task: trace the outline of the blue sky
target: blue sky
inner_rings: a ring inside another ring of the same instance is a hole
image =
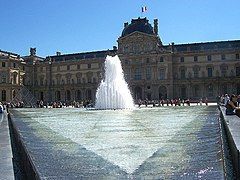
[[[159,18],[159,34],[163,43],[168,44],[172,42],[178,44],[182,43],[203,42],[225,40],[235,40],[240,39],[240,25],[239,21],[240,15],[240,0],[123,0],[119,1],[115,0],[35,0],[0,0],[0,49],[24,55],[28,55],[30,47],[36,47],[38,55],[44,57],[50,55],[54,55],[57,50],[63,53],[73,53],[100,50],[111,49],[113,45],[117,45],[117,40],[122,31],[124,22],[130,22],[132,18],[138,18],[141,14],[141,6],[147,6],[148,11],[142,15],[148,18],[152,24],[154,18]]]

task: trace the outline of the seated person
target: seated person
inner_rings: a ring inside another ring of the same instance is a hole
[[[226,108],[226,115],[236,115],[240,116],[240,109],[237,105],[237,96],[233,94],[232,94],[230,98],[227,102],[225,106]]]

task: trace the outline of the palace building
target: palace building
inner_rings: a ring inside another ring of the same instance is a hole
[[[29,89],[38,100],[42,100],[46,102],[59,101],[68,102],[90,100],[94,101],[97,88],[104,75],[104,63],[106,55],[117,55],[120,57],[127,82],[135,100],[144,99],[153,100],[179,98],[189,98],[193,100],[198,100],[206,97],[210,100],[215,100],[218,95],[229,93],[235,93],[240,94],[240,40],[230,41],[211,42],[184,44],[175,44],[163,45],[158,32],[158,20],[154,18],[153,26],[147,18],[132,19],[130,23],[125,23],[121,34],[117,41],[119,46],[109,50],[67,54],[62,54],[58,51],[55,56],[41,57],[36,56],[36,48],[31,48],[29,56],[20,57],[20,55],[0,50],[0,101],[11,101],[23,87]]]

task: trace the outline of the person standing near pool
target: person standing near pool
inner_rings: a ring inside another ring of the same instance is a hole
[[[240,116],[240,109],[237,105],[237,96],[233,94],[232,94],[230,98],[227,102],[225,106],[226,108],[226,115],[236,115]]]

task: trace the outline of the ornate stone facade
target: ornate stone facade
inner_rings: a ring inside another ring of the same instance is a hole
[[[25,63],[24,61],[19,55],[12,53],[0,50],[0,101],[11,101],[16,95],[22,86],[24,82],[23,83],[23,78],[25,74]]]
[[[131,20],[131,23],[124,23],[124,28],[121,35],[118,39],[118,46],[110,50],[62,55],[57,51],[57,55],[44,58],[36,56],[36,49],[31,47],[30,56],[22,57],[24,61],[17,55],[13,54],[1,56],[1,62],[7,61],[11,68],[7,68],[0,66],[1,78],[0,90],[7,90],[6,102],[13,98],[13,90],[17,90],[22,84],[21,78],[24,76],[24,85],[34,94],[37,99],[47,101],[72,101],[95,100],[95,95],[98,85],[103,77],[104,73],[103,65],[106,55],[113,55],[118,54],[121,60],[126,78],[132,93],[135,100],[142,99],[156,100],[170,98],[189,98],[193,100],[198,100],[206,97],[210,100],[215,100],[217,95],[228,93],[235,93],[240,94],[240,40],[234,41],[228,41],[186,44],[176,44],[163,45],[158,34],[158,20],[155,18],[153,27],[145,17]],[[14,82],[14,72],[18,78],[15,85]],[[12,63],[17,64],[17,68],[13,67]],[[5,75],[7,77],[6,84],[4,79]],[[0,100],[5,101],[0,95]]]

